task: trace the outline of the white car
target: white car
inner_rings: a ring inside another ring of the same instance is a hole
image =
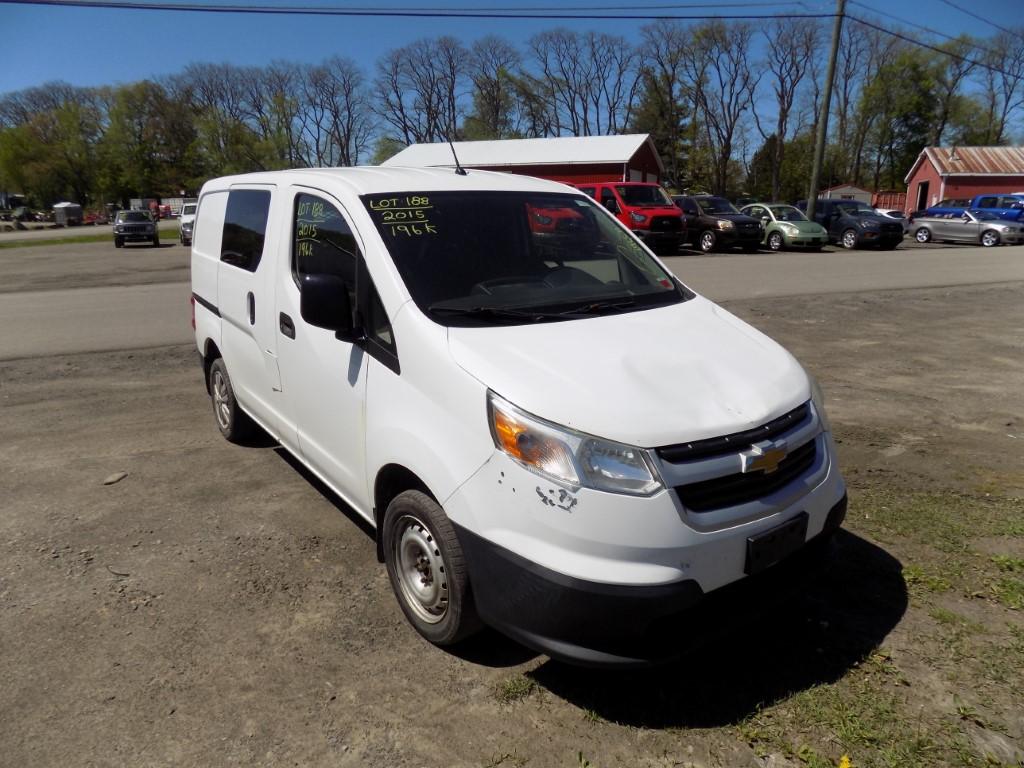
[[[197,206],[197,202],[188,202],[183,205],[179,220],[179,242],[183,245],[191,245],[192,238]]]
[[[682,284],[632,233],[592,199],[559,183],[475,170],[463,175],[442,169],[350,168],[269,172],[211,180],[201,190],[192,256],[193,322],[218,428],[229,441],[243,442],[258,424],[378,530],[377,546],[401,608],[417,632],[438,645],[453,644],[485,623],[550,656],[585,664],[638,664],[679,655],[682,643],[671,627],[709,593],[773,567],[812,540],[825,541],[844,520],[846,494],[820,392],[807,372],[778,344]]]

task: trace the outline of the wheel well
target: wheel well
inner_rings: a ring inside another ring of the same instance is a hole
[[[403,466],[395,464],[389,464],[380,469],[377,475],[374,486],[374,519],[377,531],[376,540],[378,561],[383,563],[383,542],[381,533],[382,529],[383,518],[388,506],[395,497],[406,490],[418,490],[437,500],[423,481],[412,472]]]
[[[205,346],[205,351],[203,357],[204,382],[209,395],[209,375],[210,369],[214,361],[222,357],[218,347],[213,341],[208,339]]]

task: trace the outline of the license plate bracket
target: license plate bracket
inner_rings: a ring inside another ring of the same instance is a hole
[[[771,529],[747,538],[746,559],[744,572],[748,575],[754,575],[770,567],[802,547],[806,541],[806,534],[808,522],[808,513],[802,512],[796,516]]]

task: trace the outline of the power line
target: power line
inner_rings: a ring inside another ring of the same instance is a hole
[[[978,67],[1011,77],[1016,77],[1013,74],[995,66],[974,58],[955,53],[921,41],[904,34],[890,30],[851,14],[846,14],[847,18],[862,25],[909,43]]]
[[[969,16],[976,20],[987,24],[999,30],[1018,37],[1024,37],[1020,32],[1001,26],[990,20],[958,5],[950,0],[941,0],[944,4]]]
[[[201,3],[158,2],[144,2],[132,0],[0,0],[0,4],[68,7],[98,9],[136,10],[237,14],[290,15],[359,17],[452,18],[485,19],[622,20],[652,21],[663,20],[745,20],[834,18],[834,13],[734,14],[639,14],[580,13],[559,11],[545,12],[531,11],[527,12],[507,11],[416,9],[346,8],[331,6],[273,6],[214,5]],[[723,4],[679,5],[682,8],[718,8]],[[751,7],[753,4],[735,4],[739,7]]]
[[[905,19],[886,11],[882,11],[857,0],[848,0],[852,5],[856,5],[865,10],[883,15],[886,18],[940,37],[953,42],[963,42],[965,35],[955,36],[933,29],[922,24]],[[983,51],[995,54],[994,50],[981,44],[971,36],[966,36],[969,38],[968,42],[974,47]]]

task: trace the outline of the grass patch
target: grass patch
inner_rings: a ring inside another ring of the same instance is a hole
[[[510,704],[522,700],[531,694],[536,688],[536,682],[532,679],[524,675],[518,674],[502,681],[496,685],[494,694],[499,703]]]
[[[951,582],[946,578],[938,574],[931,572],[920,566],[914,565],[904,566],[902,573],[905,581],[909,588],[934,593],[941,593],[949,591],[952,587]]]
[[[0,249],[30,247],[39,247],[66,244],[104,242],[109,241],[113,246],[113,235],[109,232],[84,235],[55,236],[51,238],[39,239],[30,239],[7,241],[0,241]]]

